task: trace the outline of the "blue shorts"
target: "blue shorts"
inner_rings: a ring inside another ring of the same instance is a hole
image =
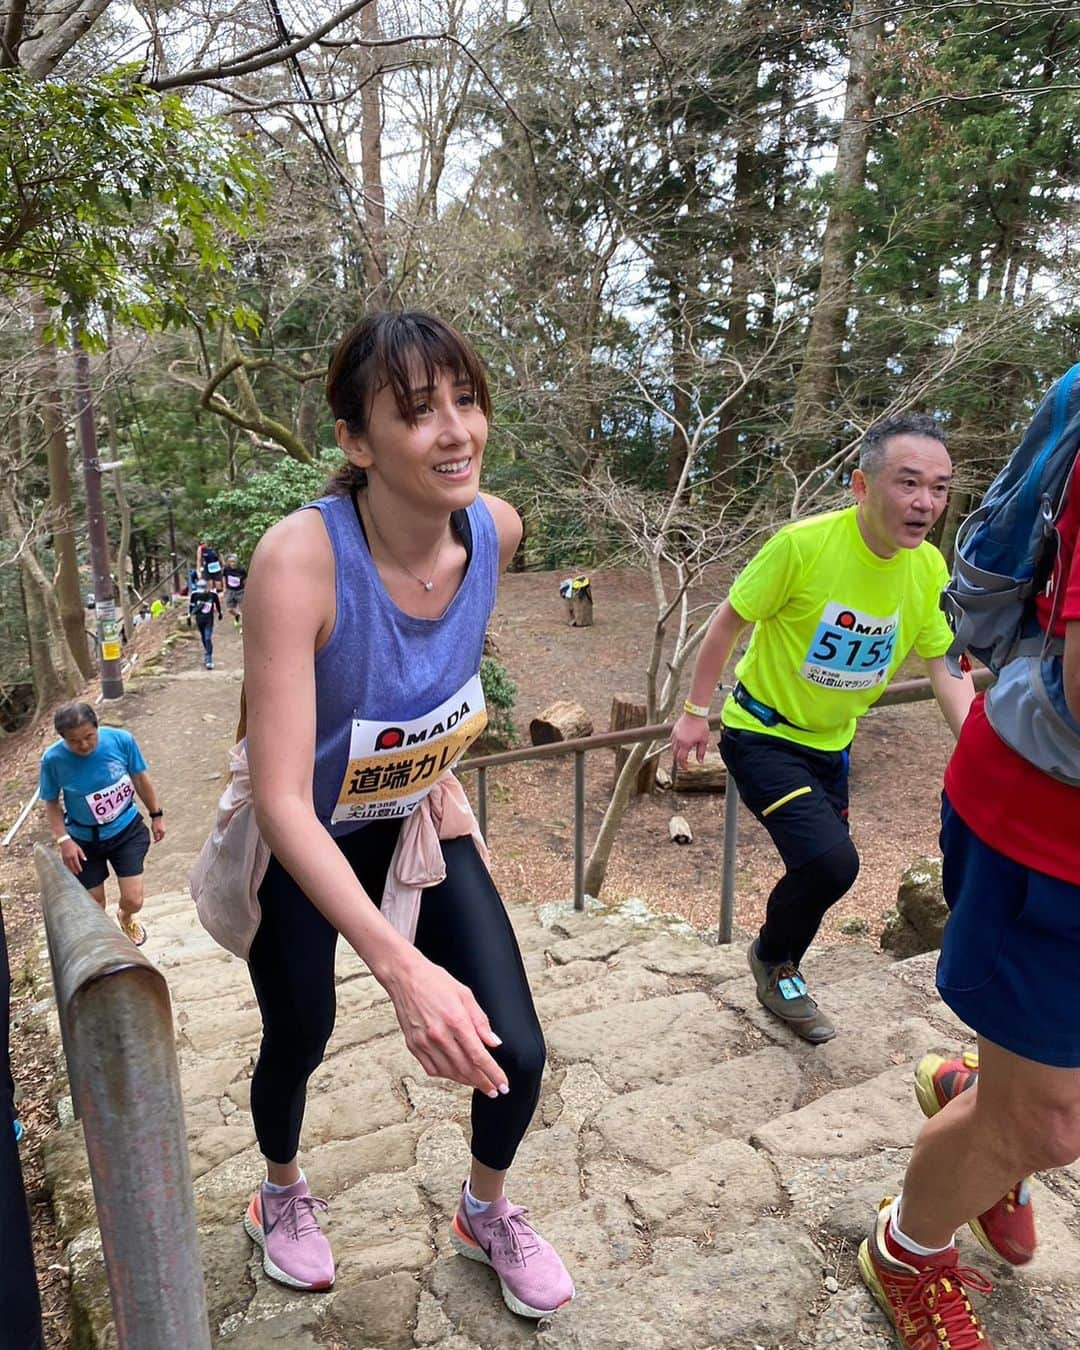
[[[1004,856],[978,838],[943,795],[941,842],[943,857],[943,892],[950,911],[937,970],[937,987],[942,998],[965,1023],[987,1039],[1019,1056],[1053,1067],[1080,1068],[1080,885],[1053,878]]]

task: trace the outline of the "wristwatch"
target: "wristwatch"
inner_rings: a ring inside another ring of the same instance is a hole
[[[151,819],[157,819],[162,817],[164,813],[162,809],[157,810],[148,812]]]

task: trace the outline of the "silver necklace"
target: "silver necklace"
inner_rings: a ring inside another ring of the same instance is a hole
[[[434,585],[434,576],[441,553],[445,535],[440,539],[432,565],[429,576],[426,580],[400,561],[389,548],[378,527],[368,500],[367,505],[370,520],[375,533],[385,551],[395,565],[410,576],[428,592],[432,592]]]

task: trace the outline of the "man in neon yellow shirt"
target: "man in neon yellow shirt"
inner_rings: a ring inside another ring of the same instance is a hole
[[[945,508],[952,466],[938,423],[923,414],[905,414],[878,423],[865,434],[852,480],[855,506],[791,523],[771,538],[740,574],[714,617],[698,655],[685,710],[671,733],[676,762],[684,763],[691,749],[702,759],[708,744],[708,703],[744,626],[755,625],[748,650],[736,668],[736,688],[724,705],[720,751],[744,801],[769,832],[787,869],[768,899],[765,922],[748,952],[759,1001],[809,1042],[821,1043],[835,1036],[835,1028],[810,995],[798,967],[827,909],[852,888],[860,862],[848,830],[848,751],[858,719],[878,699],[912,647],[925,660],[936,698],[954,735],[958,735],[974,694],[970,676],[950,676],[943,659],[953,637],[938,604],[948,573],[944,558],[925,537]]]

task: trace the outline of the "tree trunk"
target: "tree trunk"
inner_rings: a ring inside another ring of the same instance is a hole
[[[38,404],[45,436],[50,487],[50,510],[53,526],[53,545],[56,564],[54,587],[66,641],[72,658],[84,679],[92,678],[94,667],[84,628],[84,605],[81,591],[73,526],[72,489],[68,443],[64,425],[59,373],[55,347],[43,339],[48,313],[37,297],[32,300],[35,331],[39,356],[40,382]]]
[[[756,176],[758,127],[755,119],[751,129],[744,135],[736,155],[732,209],[734,221],[725,355],[738,356],[745,343],[748,330],[748,310],[752,276],[751,264],[752,222],[758,195]],[[724,410],[714,452],[713,470],[722,473],[736,462],[738,443],[736,425],[740,406],[746,398],[746,391]]]
[[[672,321],[672,411],[674,419],[670,436],[665,486],[670,490],[678,484],[689,449],[685,430],[691,418],[691,399],[689,385],[694,368],[692,327],[687,298],[681,294],[676,283],[672,282],[670,286]]]
[[[115,556],[116,578],[122,615],[123,630],[130,636],[133,632],[132,611],[128,573],[132,526],[132,513],[124,488],[121,469],[113,469],[111,473],[112,483],[117,502],[121,523],[120,537]],[[106,436],[110,461],[120,461],[120,454],[112,371],[113,332],[111,321],[108,326],[108,346],[105,359],[105,386]]]
[[[381,172],[382,95],[381,49],[368,48],[367,55],[370,66],[360,91],[361,113],[361,169],[364,198],[364,215],[368,246],[365,269],[372,305],[384,308],[390,300],[389,271],[386,244],[385,198]],[[378,0],[371,0],[360,13],[361,36],[369,40],[377,40],[379,36]]]
[[[36,702],[35,717],[39,716],[57,703],[72,698],[82,682],[67,643],[56,594],[29,541],[22,548],[18,562],[27,626],[29,662],[34,683]],[[8,539],[18,540],[23,532],[10,486],[4,483],[0,488],[0,528]]]
[[[645,705],[635,701],[632,696],[625,694],[615,694],[612,702],[610,722],[610,731],[616,731],[647,725],[647,710]],[[632,795],[649,795],[653,790],[660,757],[655,755],[647,759],[638,774],[632,789]],[[615,747],[615,782],[629,755],[631,747]]]
[[[954,489],[951,494],[943,518],[943,522],[937,546],[945,558],[947,564],[952,567],[954,559],[956,537],[960,526],[971,509],[972,495],[969,491]]]
[[[584,890],[587,895],[599,898],[614,842],[631,799],[633,785],[643,762],[648,748],[647,744],[642,742],[634,745],[631,749],[616,782],[612,795],[605,812],[598,834],[586,863],[584,878]]]
[[[791,429],[793,436],[810,439],[821,436],[827,424],[838,362],[844,340],[857,238],[851,195],[864,186],[874,100],[875,50],[884,30],[884,9],[874,0],[854,0],[848,31],[849,61],[844,116],[839,135],[831,201],[822,242],[821,272],[818,293],[795,390]],[[799,454],[802,461],[812,465],[813,455]]]

